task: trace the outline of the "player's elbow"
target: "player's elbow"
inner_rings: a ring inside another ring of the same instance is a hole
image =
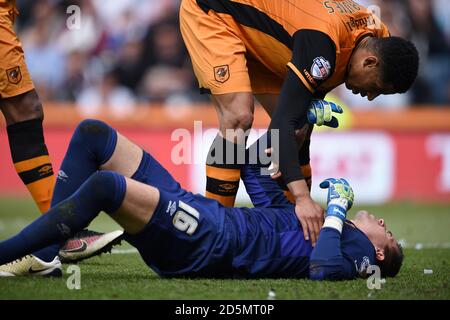
[[[311,280],[320,281],[328,280],[333,281],[340,280],[344,280],[345,278],[342,268],[338,266],[325,265],[323,262],[316,261],[310,263],[309,273],[309,277]]]

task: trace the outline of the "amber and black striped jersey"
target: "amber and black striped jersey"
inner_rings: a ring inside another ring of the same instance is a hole
[[[0,13],[5,12],[14,12],[15,14],[19,14],[18,13],[15,0],[0,0]]]
[[[344,82],[348,63],[353,52],[360,40],[367,36],[380,38],[389,36],[388,29],[371,11],[351,0],[206,0],[196,0],[197,4],[206,13],[212,10],[220,15],[232,16],[234,21],[223,19],[224,24],[229,24],[229,28],[237,31],[245,45],[247,57],[258,61],[273,73],[284,79],[276,111],[272,117],[270,128],[279,130],[280,144],[279,154],[280,168],[286,183],[302,179],[297,153],[292,151],[298,149],[295,140],[295,129],[305,125],[307,108],[313,97],[323,98],[325,94]]]
[[[357,42],[364,36],[385,37],[389,35],[387,28],[371,11],[351,0],[333,1],[315,0],[196,0],[198,5],[206,12],[210,10],[224,14],[231,15],[238,24],[249,56],[264,64],[268,69],[284,78],[286,74],[286,65],[298,73],[299,78],[309,91],[313,92],[317,91],[328,92],[343,82],[348,61]],[[311,54],[312,60],[307,57],[309,52],[322,52],[323,46],[321,39],[315,40],[314,36],[302,37],[297,34],[307,30],[317,31],[314,34],[327,36],[329,43],[334,52],[334,57],[328,57],[335,61],[334,65],[328,64],[318,56]],[[303,64],[296,66],[296,62]]]

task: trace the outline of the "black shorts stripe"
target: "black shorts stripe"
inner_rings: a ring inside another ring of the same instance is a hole
[[[266,34],[271,36],[292,50],[293,42],[291,35],[285,30],[283,26],[271,18],[265,13],[254,7],[245,4],[234,2],[230,0],[197,0],[197,3],[201,9],[207,13],[210,9],[218,13],[223,13],[231,15],[239,24],[258,30]],[[275,1],[282,1],[280,0],[272,0]]]
[[[24,184],[29,184],[39,180],[53,175],[53,171],[52,167],[50,163],[47,163],[40,166],[30,170],[19,173],[19,177],[20,177]]]
[[[224,181],[218,180],[207,176],[206,191],[207,191],[214,194],[222,196],[235,196],[238,190],[239,186],[239,181]]]
[[[242,168],[243,164],[234,164],[226,163],[220,164],[212,162],[212,163],[207,162],[206,165],[213,167],[224,169],[237,170]]]

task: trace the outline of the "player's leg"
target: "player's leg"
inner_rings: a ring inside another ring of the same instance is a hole
[[[94,173],[99,170],[107,170],[114,171],[138,181],[168,189],[176,182],[170,174],[148,153],[104,122],[97,120],[86,119],[82,121],[77,127],[72,137],[59,171],[52,204],[52,206],[64,200],[70,196]]]
[[[273,179],[270,174],[269,169],[271,162],[271,158],[265,151],[271,147],[270,137],[267,132],[256,141],[247,149],[249,162],[242,166],[241,171],[241,178],[245,186],[247,192],[254,207],[265,207],[277,205],[289,205],[290,203],[277,180]]]
[[[54,194],[52,205],[56,204],[72,195],[81,185],[85,180],[98,170],[111,170],[141,182],[163,188],[175,194],[183,194],[181,187],[165,169],[149,154],[105,123],[98,120],[84,120],[79,124],[74,133],[63,161],[59,172]],[[74,262],[93,254],[109,251],[111,246],[116,240],[120,240],[118,232],[111,232],[99,237],[93,237],[82,240],[89,242],[81,257],[79,250],[72,250],[68,244],[58,252],[63,261]],[[47,255],[55,253],[55,249],[47,248]],[[72,245],[75,249],[84,243]]]
[[[70,196],[95,172],[102,169],[102,166],[108,163],[113,163],[112,169],[129,178],[136,171],[142,158],[142,149],[129,141],[106,123],[96,120],[84,120],[77,127],[73,135],[59,172],[52,203],[52,207]],[[99,234],[92,231],[84,231],[78,234],[61,248],[54,246],[45,249],[47,257],[58,253],[63,262],[76,262],[98,254],[110,251],[112,246],[119,243],[123,232],[118,230],[104,234]],[[79,248],[84,248],[81,252]]]
[[[122,145],[122,141],[128,141],[107,124],[96,120],[84,120],[78,126],[73,135],[59,172],[52,203],[53,206],[73,194],[86,179],[95,172],[100,169],[103,164],[112,160],[117,149],[123,149]],[[93,231],[87,230],[83,230],[65,243],[60,249],[55,246],[44,249],[36,254],[42,256],[44,252],[47,257],[53,256],[57,252],[62,262],[77,262],[102,253],[109,252],[113,246],[119,244],[122,238],[122,230],[117,230],[103,234]],[[139,147],[132,145],[136,148],[126,148],[128,151],[128,156],[126,164],[131,171],[123,170],[117,172],[129,177],[132,173],[137,168],[142,157],[142,151]]]
[[[2,40],[0,44],[0,69],[5,71],[0,74],[0,108],[6,120],[9,141],[12,158],[19,176],[27,187],[42,213],[48,210],[51,204],[52,195],[55,182],[52,165],[48,153],[44,138],[42,124],[44,116],[42,106],[37,93],[34,89],[31,77],[27,69],[21,44],[13,28],[14,18],[17,11],[12,1],[10,11],[0,13],[0,36]],[[93,239],[101,239],[106,242],[114,241],[115,233],[103,234],[89,231],[85,234],[76,235],[75,243],[82,241],[89,241]],[[44,260],[48,261],[54,257],[51,253],[50,257],[46,251],[36,253],[35,259],[39,259],[44,265]],[[80,251],[81,256],[86,252]]]
[[[110,215],[124,227],[126,232],[135,233],[143,229],[150,219],[159,199],[159,192],[156,188],[134,181],[119,174],[109,171],[99,171],[90,176],[74,194],[50,209],[46,214],[41,216],[15,236],[0,243],[0,264],[7,263],[29,254],[34,251],[46,246],[63,241],[75,233],[86,228],[101,210]],[[1,272],[7,273],[6,269]]]
[[[245,131],[251,127],[253,119],[253,110],[254,106],[252,92],[245,55],[246,49],[242,39],[239,35],[239,28],[232,18],[226,15],[220,15],[213,11],[203,11],[198,5],[196,1],[186,0],[181,3],[180,14],[180,20],[181,32],[192,61],[193,68],[201,88],[206,89],[212,94],[212,100],[218,113],[220,125],[220,133],[215,139],[209,151],[206,169],[207,179],[206,196],[217,200],[227,206],[233,206],[239,183],[240,175],[240,164],[236,161],[237,151],[245,152],[245,134],[238,132],[226,134],[226,130],[234,130],[239,129]]]
[[[94,173],[107,163],[114,163],[115,167],[109,168],[126,176],[130,177],[139,165],[142,157],[142,150],[133,144],[129,143],[127,139],[123,137],[113,128],[101,121],[97,120],[88,119],[82,121],[77,127],[74,132],[63,160],[58,175],[52,205],[55,205],[69,197]],[[117,156],[118,153],[128,153],[128,157]]]
[[[122,139],[113,128],[100,121],[94,120],[85,120],[78,125],[73,135],[59,172],[53,197],[52,207],[69,197],[94,173],[99,170],[101,165],[109,161],[113,158],[116,145],[121,150],[126,148],[122,147]],[[54,259],[59,255],[62,260],[70,262],[78,261],[94,255],[109,251],[112,246],[120,242],[122,231],[118,230],[104,234],[101,234],[87,230],[78,234],[64,245],[60,244],[55,244],[40,250],[10,266],[0,266],[0,272],[6,270],[17,275],[27,275],[29,268],[24,266],[38,265],[41,270],[53,271],[60,263]],[[129,156],[127,162],[131,168],[139,166],[140,157],[142,157],[142,150],[136,147],[128,152]]]
[[[246,131],[251,128],[253,120],[254,103],[252,93],[234,93],[219,95],[213,95],[212,99],[216,108],[219,117],[220,131],[213,142],[208,153],[206,168],[207,182],[205,195],[210,198],[215,199],[226,206],[234,206],[235,198],[238,190],[240,178],[240,171],[242,166],[245,162]]]
[[[42,124],[43,122],[43,109],[35,89],[14,97],[1,99],[1,109],[6,120],[8,137],[12,159],[17,172],[22,181],[27,187],[42,214],[49,209],[51,201],[55,180],[53,169],[44,137]]]
[[[129,235],[133,235],[139,233],[145,228],[152,217],[159,201],[159,190],[156,188],[128,178],[125,178],[126,186],[126,192],[122,203],[118,210],[110,215],[125,231]]]
[[[43,115],[43,110],[26,65],[21,43],[15,33],[13,26],[15,16],[17,11],[12,3],[8,12],[0,12],[0,71],[0,108],[6,120],[7,130],[12,158],[17,171],[21,179],[27,187],[42,213],[49,209],[54,183],[53,171],[47,148],[45,144],[42,125]]]

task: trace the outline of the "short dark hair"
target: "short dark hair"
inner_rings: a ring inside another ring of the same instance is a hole
[[[403,93],[409,90],[417,76],[419,63],[419,57],[417,49],[413,43],[400,37],[390,36],[392,37],[378,38],[373,38],[373,47],[380,60],[381,69],[383,82],[393,86],[396,93]]]
[[[377,260],[377,265],[380,267],[381,277],[395,277],[399,272],[403,262],[404,256],[402,247],[397,241],[395,246],[386,245],[384,249],[384,259],[381,261]]]

